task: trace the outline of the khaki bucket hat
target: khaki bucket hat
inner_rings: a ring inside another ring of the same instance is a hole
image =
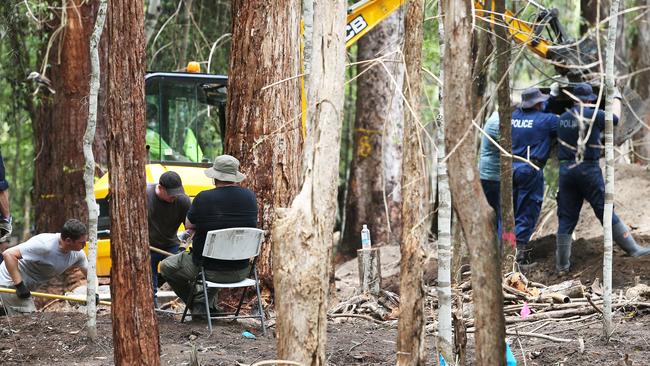
[[[240,162],[235,157],[228,155],[221,155],[216,157],[214,162],[213,167],[205,170],[204,173],[209,178],[230,182],[240,182],[245,179],[245,175],[239,172]]]

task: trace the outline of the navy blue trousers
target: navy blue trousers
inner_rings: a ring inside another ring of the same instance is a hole
[[[525,163],[516,161],[513,165],[513,200],[515,220],[515,230],[517,245],[524,245],[528,243],[537,223],[540,215],[543,200],[544,186],[544,180],[543,169],[537,170]]]
[[[500,181],[486,180],[481,179],[481,185],[484,193],[489,204],[494,210],[496,214],[496,222],[498,235],[498,239],[501,240],[501,221],[500,198]]]
[[[558,234],[572,234],[579,219],[580,213],[584,200],[590,204],[597,218],[602,224],[603,220],[605,195],[605,186],[604,181],[600,167],[597,161],[586,161],[574,167],[572,162],[561,163],[560,167],[557,200],[558,207],[557,211],[558,219]],[[612,224],[615,225],[620,222],[619,217],[613,213]]]

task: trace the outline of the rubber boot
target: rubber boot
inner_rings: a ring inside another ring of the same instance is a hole
[[[645,255],[650,253],[650,247],[643,247],[638,245],[629,230],[623,222],[620,222],[613,226],[613,239],[617,245],[621,247],[627,254],[633,257],[637,257]]]
[[[556,271],[559,273],[568,272],[570,268],[571,247],[572,243],[572,239],[570,234],[557,234],[556,241]]]

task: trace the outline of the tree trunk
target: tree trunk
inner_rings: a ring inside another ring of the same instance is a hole
[[[88,116],[88,90],[90,70],[90,58],[88,46],[98,6],[98,1],[85,2],[81,0],[70,0],[51,26],[55,30],[63,26],[60,32],[53,31],[50,36],[54,38],[47,61],[51,66],[46,73],[52,84],[55,94],[48,94],[41,99],[34,128],[35,169],[34,173],[35,223],[37,232],[58,232],[68,218],[77,218],[84,222],[87,218],[87,208],[83,199],[85,194],[83,181],[84,163],[82,141]],[[53,280],[46,287],[46,291],[61,293],[78,286],[83,282],[84,277],[79,270],[74,269]],[[63,24],[57,19],[63,19]]]
[[[336,216],[340,138],[343,114],[345,69],[345,2],[341,0],[329,0],[314,2],[313,43],[311,72],[306,81],[309,86],[308,107],[309,132],[307,145],[305,181],[300,192],[293,201],[290,209],[280,212],[279,218],[273,228],[273,239],[274,281],[276,292],[278,355],[279,359],[295,361],[305,365],[327,365],[325,356],[330,259],[332,252],[332,239]],[[276,88],[291,88],[286,83]]]
[[[68,218],[77,218],[84,222],[87,215],[84,200],[82,139],[87,121],[87,101],[90,70],[88,44],[94,21],[94,15],[92,7],[81,0],[71,0],[61,13],[65,28],[57,35],[53,33],[50,37],[56,37],[49,52],[48,63],[52,66],[46,73],[56,93],[42,99],[34,127],[35,145],[35,162],[34,183],[36,232],[57,232]],[[56,29],[62,25],[58,21],[51,29]]]
[[[454,360],[452,330],[452,311],[451,278],[452,234],[451,230],[452,216],[452,207],[446,158],[445,131],[444,106],[441,105],[438,118],[437,135],[438,160],[437,167],[438,191],[438,234],[437,243],[438,265],[437,291],[439,300],[438,313],[438,333],[436,341],[438,352],[443,355],[444,359],[449,361]],[[438,22],[440,58],[442,61],[445,55],[444,28],[442,22]],[[440,82],[444,86],[444,69],[440,67]],[[439,101],[443,100],[442,88],[439,88]],[[438,7],[441,18],[443,13],[441,4],[439,2]]]
[[[490,23],[486,20],[477,17],[476,20],[478,26],[474,32],[474,38],[473,47],[475,55],[472,68],[473,78],[472,89],[473,95],[472,99],[473,107],[473,114],[476,118],[477,123],[483,125],[485,110],[480,110],[483,106],[485,90],[487,86],[487,77],[489,72],[490,64],[487,60],[493,50],[490,31],[491,27]],[[492,9],[492,0],[486,0],[484,3],[484,9]],[[482,18],[488,18],[493,14],[484,12]]]
[[[495,25],[497,60],[497,65],[496,72],[500,83],[498,86],[498,112],[500,121],[499,128],[499,143],[507,152],[512,153],[512,139],[510,90],[509,67],[510,43],[506,27],[501,17],[497,17],[503,26]],[[513,201],[513,184],[512,157],[508,155],[507,156],[502,154],[500,158],[500,196],[501,218],[503,238],[503,260],[505,262],[516,246]],[[496,13],[501,14],[505,14],[505,0],[494,0]]]
[[[607,88],[605,116],[605,158],[606,162],[605,187],[605,198],[603,219],[604,241],[603,272],[603,323],[605,340],[608,340],[613,331],[612,318],[611,298],[612,292],[612,270],[613,240],[612,223],[614,199],[614,161],[613,138],[613,108],[615,87],[614,82],[614,60],[616,45],[616,37],[618,21],[618,17],[612,17],[609,23],[605,53],[605,84]],[[619,8],[619,0],[613,0],[611,6],[610,14],[615,14]]]
[[[300,0],[263,1],[259,0],[249,1],[237,0],[232,2],[233,30],[229,78],[228,107],[229,113],[226,130],[226,152],[238,158],[248,178],[243,182],[257,194],[259,213],[259,227],[270,232],[271,224],[275,214],[275,207],[288,207],[300,187],[302,158],[300,104],[300,79],[296,77],[300,72],[299,42],[300,18]],[[260,277],[266,286],[272,287],[272,276],[271,243],[267,240],[258,259]],[[276,85],[271,84],[289,79]]]
[[[489,219],[490,208],[482,192],[475,160],[475,151],[472,140],[462,138],[467,130],[471,128],[471,109],[467,108],[467,96],[471,94],[471,66],[470,50],[472,18],[470,1],[443,0],[446,53],[443,64],[445,76],[445,82],[443,90],[443,104],[446,116],[446,145],[451,150],[458,147],[448,160],[448,170],[455,173],[449,175],[453,206],[457,213],[469,247],[476,323],[476,365],[505,365],[505,334],[500,270],[495,231],[492,223]]]
[[[111,194],[110,204],[111,222],[111,247],[112,269],[111,285],[114,358],[116,365],[160,365],[157,321],[154,311],[145,199],[145,163],[146,159],[145,136],[144,76],[145,72],[144,35],[144,5],[142,1],[110,0],[108,15],[108,45],[112,60],[108,67],[108,118],[110,122],[109,147],[109,167]]]
[[[97,237],[97,225],[99,212],[94,193],[94,179],[95,163],[92,149],[97,123],[97,108],[100,83],[100,64],[98,47],[103,30],[106,16],[107,0],[100,0],[100,3],[93,32],[90,41],[90,50],[91,70],[89,90],[89,108],[87,125],[83,140],[83,152],[85,161],[84,180],[86,199],[88,210],[88,260],[89,264],[87,274],[87,294],[88,336],[93,341],[97,338],[96,317],[96,309],[95,298],[97,285],[96,281]]]
[[[421,365],[425,364],[424,349],[424,322],[423,245],[427,238],[427,230],[430,226],[428,215],[429,194],[428,165],[418,111],[421,94],[421,72],[424,10],[424,0],[419,0],[409,1],[405,21],[404,57],[406,64],[406,73],[408,81],[404,86],[405,103],[411,108],[405,107],[403,148],[402,201],[401,209],[402,217],[400,274],[400,314],[398,324],[397,347],[397,365]]]
[[[399,9],[358,41],[358,61],[365,61],[383,57],[381,61],[358,64],[358,70],[356,108],[353,153],[350,171],[348,195],[346,205],[346,218],[341,255],[353,256],[360,247],[359,233],[363,224],[368,224],[374,245],[379,246],[398,242],[400,222],[399,206],[400,198],[399,179],[401,170],[403,111],[403,103],[401,94],[404,78],[404,72],[402,58],[398,52],[403,40],[403,11]]]

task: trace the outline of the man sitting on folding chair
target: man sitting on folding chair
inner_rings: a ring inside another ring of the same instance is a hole
[[[203,257],[203,251],[208,231],[238,227],[256,228],[258,213],[255,194],[251,190],[238,186],[245,177],[239,170],[239,161],[234,157],[227,155],[221,155],[216,158],[212,167],[205,171],[206,176],[213,179],[215,188],[210,190],[200,192],[194,199],[188,212],[185,227],[195,231],[191,253],[183,252],[161,261],[160,272],[181,300],[186,301],[192,296],[192,304],[187,304],[193,315],[206,313],[203,288],[193,288],[202,263],[205,270],[205,277],[207,281],[223,283],[234,283],[244,280],[250,274],[250,264],[248,259],[240,260],[221,260]],[[211,314],[222,312],[216,308],[216,300],[217,290],[212,287],[208,292],[208,303],[215,309],[210,311]]]

